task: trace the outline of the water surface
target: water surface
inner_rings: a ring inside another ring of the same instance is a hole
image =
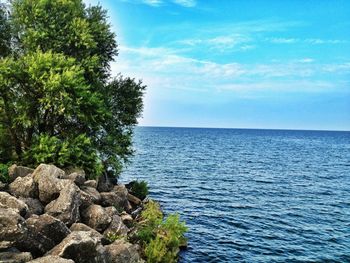
[[[190,229],[187,235],[189,242],[189,249],[182,253],[180,262],[350,262],[350,132],[300,131],[270,130],[224,129],[164,128],[138,127],[135,132],[134,145],[136,152],[133,162],[122,175],[122,181],[128,181],[132,179],[147,180],[151,188],[151,197],[160,201],[165,213],[178,211]]]

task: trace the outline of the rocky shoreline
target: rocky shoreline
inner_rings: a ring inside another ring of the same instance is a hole
[[[67,262],[86,263],[93,263],[97,262],[110,263],[144,262],[140,248],[137,243],[133,244],[127,241],[129,236],[135,231],[135,225],[147,199],[142,200],[131,194],[126,186],[120,184],[112,185],[104,180],[87,180],[84,171],[80,170],[70,171],[64,171],[53,165],[41,164],[35,169],[13,165],[9,169],[10,182],[6,184],[0,183],[0,262],[10,262],[63,263]]]

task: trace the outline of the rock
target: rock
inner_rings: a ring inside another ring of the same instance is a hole
[[[142,211],[142,207],[138,207],[136,210],[132,211],[131,216],[134,218],[138,217],[141,213]]]
[[[101,240],[94,235],[91,231],[74,231],[69,235],[59,244],[50,251],[49,250],[48,255],[54,255],[62,257],[62,258],[71,259],[76,263],[85,263],[106,262],[103,260],[98,260],[101,255],[100,251],[101,247]]]
[[[30,263],[74,263],[74,261],[69,259],[65,259],[57,256],[52,256],[48,255],[50,256],[41,257],[34,260],[27,262]]]
[[[87,187],[91,187],[96,189],[97,187],[97,181],[95,180],[86,180],[88,181],[84,182],[83,186]]]
[[[100,193],[101,197],[101,205],[106,207],[110,206],[114,206],[118,207],[122,209],[125,207],[127,201],[128,200],[124,199],[114,192],[102,192]]]
[[[24,198],[28,197],[33,198],[37,198],[38,196],[38,188],[31,175],[30,174],[24,177],[17,177],[9,186],[9,192],[13,195],[17,197],[24,197]]]
[[[72,174],[65,175],[62,177],[60,178],[64,179],[68,179],[74,182],[76,185],[81,186],[83,185],[86,180],[85,176],[85,172],[83,170],[83,173],[76,172],[70,173]]]
[[[97,190],[100,192],[108,192],[112,190],[114,185],[113,184],[107,174],[103,174],[103,175],[99,177],[97,186]]]
[[[101,200],[101,196],[99,192],[94,188],[90,187],[83,187],[82,186],[81,191],[82,207],[85,208],[92,204],[99,204]]]
[[[33,178],[36,183],[38,183],[39,195],[39,199],[42,203],[46,204],[50,202],[58,197],[60,192],[66,185],[71,183],[71,181],[67,179],[68,180],[58,179],[65,176],[64,171],[60,169],[53,165],[40,164],[34,171],[33,174]]]
[[[109,206],[111,207],[105,207],[104,209],[107,214],[111,217],[115,216],[113,215],[118,215],[118,210],[113,206]]]
[[[129,243],[124,240],[118,240],[109,245],[104,247],[105,249],[106,256],[110,261],[108,262],[113,263],[136,263],[140,261],[141,260],[140,256],[138,252],[139,248],[137,245],[133,245]]]
[[[28,206],[22,201],[12,196],[6,192],[0,192],[0,207],[7,208],[11,208],[17,210],[18,212],[21,216],[25,216],[28,210]]]
[[[0,262],[5,263],[24,263],[29,261],[32,260],[32,256],[31,253],[27,252],[0,252]]]
[[[39,215],[43,214],[44,210],[44,207],[38,199],[28,198],[18,198],[22,201],[28,206],[28,211],[26,215],[26,218],[31,217],[29,216],[36,214],[34,215]]]
[[[18,166],[15,164],[11,166],[10,166],[8,170],[10,181],[11,182],[12,182],[18,177],[24,177],[32,173],[33,173],[34,169],[33,169],[26,167],[22,166]]]
[[[12,247],[15,242],[20,239],[20,238],[26,230],[24,218],[19,215],[18,210],[10,208],[6,208],[0,207],[0,248],[4,249],[2,248]]]
[[[140,205],[142,202],[140,199],[133,195],[128,193],[127,196],[128,201],[129,201],[134,204],[136,205]]]
[[[126,213],[127,212],[122,212],[121,217],[120,215],[121,219],[126,226],[129,227],[133,226],[133,220],[132,216]]]
[[[4,183],[0,181],[0,191],[5,191],[7,188],[7,184]]]
[[[47,214],[44,214],[40,216],[35,215],[26,220],[26,226],[28,230],[17,242],[16,247],[22,250],[27,251],[31,251],[35,255],[40,256],[44,254],[51,249],[57,244],[63,240],[71,231],[67,228],[65,224],[59,220]]]
[[[50,215],[54,216],[66,224],[66,225],[70,225],[80,220],[79,206],[81,205],[80,190],[75,184],[71,182],[71,183],[65,186],[62,190],[58,198],[50,203],[45,207],[45,212]]]
[[[109,235],[111,235],[126,236],[129,230],[125,225],[119,215],[116,214],[112,216],[112,220],[110,224],[106,230],[104,231],[104,235],[107,239]]]
[[[105,245],[110,244],[109,240],[107,239],[101,234],[94,229],[82,223],[74,223],[70,228],[71,231],[88,231],[92,232],[95,237],[102,240],[101,241],[102,245]]]
[[[102,232],[108,227],[112,220],[111,218],[106,212],[103,207],[94,204],[83,210],[81,214],[82,216],[82,222],[100,232]]]

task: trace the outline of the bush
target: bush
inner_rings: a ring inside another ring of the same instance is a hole
[[[132,181],[130,184],[130,192],[135,196],[142,200],[145,199],[149,192],[149,189],[146,181]]]
[[[0,181],[4,183],[8,183],[9,181],[9,176],[8,171],[9,165],[5,164],[1,164],[0,162]]]
[[[187,242],[183,234],[188,230],[184,222],[181,222],[178,214],[171,214],[163,221],[163,216],[158,203],[151,200],[151,201],[147,203],[144,210],[141,214],[141,220],[138,233],[138,237],[141,242],[147,262],[152,263],[169,263],[177,261],[177,256],[179,251],[179,247],[183,246]]]

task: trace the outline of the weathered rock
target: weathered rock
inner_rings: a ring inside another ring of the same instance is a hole
[[[115,216],[113,215],[118,215],[118,210],[113,206],[109,206],[111,207],[105,207],[104,209],[107,214],[111,217]]]
[[[114,216],[113,214],[112,220],[110,224],[106,230],[104,231],[104,235],[106,238],[110,235],[112,234],[113,235],[126,236],[129,230],[125,225],[119,215],[115,214]]]
[[[0,181],[0,191],[5,191],[7,188],[7,184],[4,183]]]
[[[32,256],[30,252],[0,252],[0,262],[5,263],[24,263],[29,261],[32,260]]]
[[[15,164],[11,166],[10,166],[8,170],[10,181],[10,182],[14,181],[17,177],[24,177],[28,175],[29,174],[33,173],[34,169],[33,169],[26,167],[22,166],[18,166]]]
[[[45,207],[45,212],[50,215],[54,216],[66,224],[66,225],[70,225],[80,220],[79,206],[81,205],[80,190],[75,184],[71,182],[71,183],[65,186],[62,190],[58,198],[50,203]]]
[[[12,196],[6,192],[0,192],[0,207],[7,208],[11,208],[17,210],[18,212],[21,216],[25,216],[28,210],[28,206],[22,201]]]
[[[26,226],[28,230],[16,243],[16,247],[22,250],[27,250],[31,251],[34,255],[40,256],[44,254],[51,249],[57,244],[63,240],[71,231],[67,228],[65,224],[59,220],[47,214],[44,214],[40,216],[35,215],[26,220]]]
[[[50,256],[41,257],[34,260],[27,262],[30,263],[74,263],[74,261],[70,259],[65,259],[58,256],[54,256],[48,255]]]
[[[85,208],[91,205],[92,204],[99,204],[101,200],[101,196],[99,192],[94,188],[90,187],[82,187],[81,190],[82,207]]]
[[[97,187],[97,181],[95,180],[86,180],[88,181],[84,182],[83,186],[87,187],[91,187],[96,189]]]
[[[106,255],[109,260],[110,263],[136,263],[140,261],[141,260],[140,256],[138,252],[139,248],[137,245],[133,245],[121,239],[116,241],[109,245],[104,247]]]
[[[112,220],[110,216],[106,213],[105,209],[99,205],[94,204],[83,210],[81,214],[82,216],[82,222],[100,232],[102,232],[108,227]]]
[[[100,192],[108,192],[112,190],[114,185],[113,184],[107,174],[103,174],[103,175],[99,177],[97,186],[97,190]]]
[[[88,231],[92,232],[93,235],[97,238],[101,240],[102,245],[105,245],[110,244],[110,241],[107,239],[101,234],[94,229],[82,223],[74,223],[70,228],[71,231]]]
[[[60,192],[66,185],[71,183],[71,180],[58,179],[65,176],[64,171],[60,169],[53,165],[40,164],[34,171],[33,174],[33,178],[36,183],[38,183],[39,197],[40,201],[46,204],[50,202],[58,197]]]
[[[133,195],[128,193],[127,196],[128,201],[129,201],[134,204],[136,205],[140,205],[142,202],[140,199]]]
[[[133,224],[133,220],[132,216],[127,213],[124,210],[120,216],[123,222],[127,227],[131,227]]]
[[[22,201],[28,206],[28,211],[26,215],[26,218],[30,217],[32,215],[40,215],[44,213],[44,207],[38,199],[28,198],[18,198]]]
[[[30,173],[29,175],[28,175],[24,177],[17,177],[9,186],[9,192],[13,195],[17,197],[24,197],[24,198],[28,197],[33,198],[37,198],[38,196],[38,188],[31,175]]]
[[[83,185],[86,180],[85,175],[85,173],[81,172],[72,172],[74,173],[67,174],[60,178],[63,179],[68,179],[74,182],[76,185],[81,186]]]
[[[142,207],[138,207],[138,208],[131,212],[131,216],[134,218],[138,217],[141,213],[142,211]]]
[[[127,199],[121,197],[117,194],[114,192],[101,192],[101,205],[106,207],[110,206],[114,206],[118,207],[122,209],[125,207],[127,200]]]
[[[98,252],[101,247],[101,240],[94,235],[91,231],[74,231],[69,235],[59,244],[50,251],[49,250],[48,255],[54,255],[62,257],[62,258],[71,259],[76,263],[86,263],[105,262],[102,260],[96,260],[102,255]]]
[[[5,248],[12,247],[15,242],[21,237],[26,230],[24,218],[19,215],[18,210],[10,208],[6,208],[0,207],[0,248]]]

